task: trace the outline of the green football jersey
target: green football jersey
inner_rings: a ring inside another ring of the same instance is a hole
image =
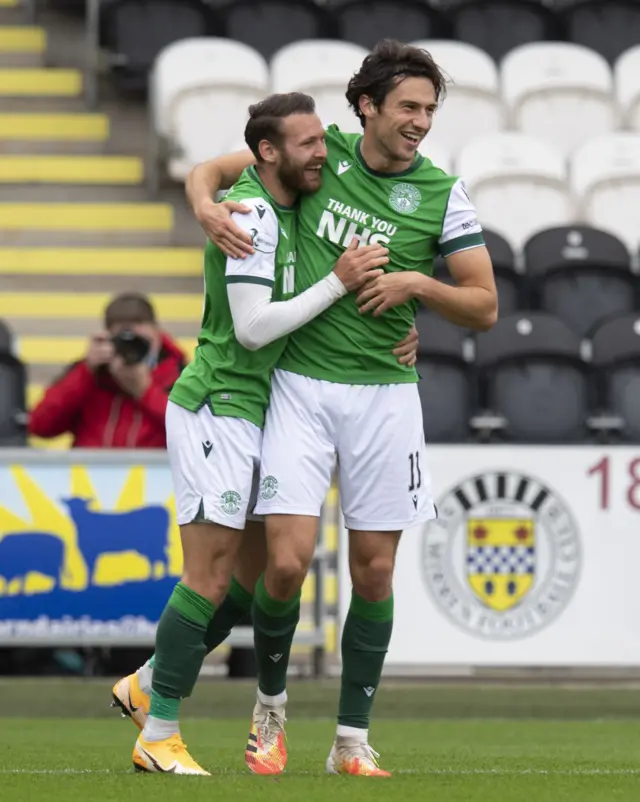
[[[204,264],[205,291],[202,324],[194,359],[184,370],[171,391],[170,400],[191,411],[197,411],[207,402],[215,415],[243,418],[262,428],[269,399],[272,372],[285,347],[287,338],[283,337],[255,351],[246,350],[236,338],[225,284],[245,282],[262,284],[273,288],[272,301],[284,301],[294,295],[296,251],[296,210],[278,205],[261,182],[255,167],[249,167],[226,197],[252,207],[249,214],[234,214],[234,221],[251,235],[255,253],[243,259],[229,259],[209,241],[205,247]]]
[[[361,135],[344,133],[332,124],[326,131],[328,158],[323,171],[323,185],[317,193],[302,197],[298,225],[298,245],[304,264],[304,275],[300,275],[297,292],[303,291],[328,273],[354,236],[360,237],[363,244],[381,243],[390,249],[388,271],[414,270],[431,276],[436,255],[448,256],[456,252],[483,244],[482,231],[461,179],[447,174],[418,154],[410,169],[396,174],[377,173],[367,167],[360,153]],[[410,331],[419,303],[413,301],[388,311],[379,317],[358,312],[354,293],[350,293],[292,335],[277,367],[313,378],[348,384],[385,384],[417,382],[416,368],[400,365],[391,351]]]

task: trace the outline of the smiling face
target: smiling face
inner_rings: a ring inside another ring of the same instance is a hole
[[[281,127],[281,144],[276,149],[276,173],[281,185],[291,191],[309,194],[318,190],[322,183],[321,171],[327,157],[327,150],[325,142],[325,131],[317,114],[292,114],[282,120]]]
[[[360,97],[360,109],[365,118],[365,129],[364,134],[368,146],[373,148],[384,160],[395,165],[400,170],[408,168],[413,162],[420,144],[429,131],[438,105],[434,86],[431,80],[421,77],[408,77],[400,80],[386,96],[381,104],[376,107],[368,96]]]

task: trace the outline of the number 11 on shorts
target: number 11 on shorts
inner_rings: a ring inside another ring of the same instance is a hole
[[[408,490],[411,492],[421,487],[421,474],[419,462],[419,452],[409,453],[410,473],[410,482]]]

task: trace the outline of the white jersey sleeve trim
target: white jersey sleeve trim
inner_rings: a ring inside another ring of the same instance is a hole
[[[453,186],[450,193],[444,218],[441,236],[439,240],[440,252],[442,256],[446,257],[463,250],[484,245],[484,239],[482,235],[482,228],[477,219],[477,212],[468,195],[463,179],[459,178]]]
[[[249,350],[257,350],[275,340],[290,333],[310,321],[348,292],[335,273],[331,273],[294,298],[286,301],[271,302],[272,289],[260,283],[233,283],[227,287],[229,303],[234,325],[235,335],[241,345]]]
[[[228,284],[240,282],[261,284],[272,288],[275,277],[275,259],[278,242],[279,228],[275,213],[269,203],[262,198],[254,198],[242,199],[242,204],[252,208],[250,213],[244,213],[234,212],[231,217],[234,223],[251,235],[254,253],[242,259],[227,257],[225,275]]]

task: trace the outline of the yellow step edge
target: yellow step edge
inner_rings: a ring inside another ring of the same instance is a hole
[[[57,141],[95,141],[104,142],[109,138],[110,132],[109,118],[102,114],[29,114],[22,114],[0,113],[0,140]]]
[[[87,349],[87,337],[33,337],[27,336],[17,338],[17,354],[22,361],[28,364],[47,364],[64,366],[82,358]],[[192,359],[197,342],[196,338],[181,338],[176,340],[185,353],[188,360]]]
[[[0,230],[81,230],[85,231],[98,230],[105,231],[136,230],[170,231],[173,227],[173,209],[171,205],[146,203],[135,204],[99,203],[71,203],[0,203]]]
[[[326,604],[333,605],[338,603],[338,591],[337,576],[334,574],[325,575],[324,588],[324,600]],[[315,597],[315,575],[309,574],[303,583],[301,601],[304,602],[312,603]]]
[[[47,39],[46,32],[42,27],[18,26],[10,27],[0,26],[0,53],[42,53],[46,50],[47,44]]]
[[[1,68],[0,73],[0,95],[9,96],[52,96],[69,97],[78,96],[82,90],[82,76],[80,71],[69,69],[7,68]]]
[[[47,293],[17,292],[0,292],[0,318],[75,319],[100,319],[107,305],[113,296],[108,293],[77,293],[51,292]],[[202,319],[202,296],[198,294],[155,293],[149,296],[161,322],[192,321],[196,324]]]
[[[89,184],[137,184],[142,181],[144,173],[144,161],[137,157],[109,156],[100,156],[32,155],[0,155],[0,183],[56,183]]]
[[[19,0],[0,0],[0,8],[15,8],[19,5]]]
[[[28,409],[32,409],[42,398],[46,389],[45,385],[37,384],[28,384],[26,390],[26,400]]]
[[[178,276],[182,277],[203,275],[203,249],[199,248],[52,248],[0,248],[0,274],[39,275],[130,275]]]

